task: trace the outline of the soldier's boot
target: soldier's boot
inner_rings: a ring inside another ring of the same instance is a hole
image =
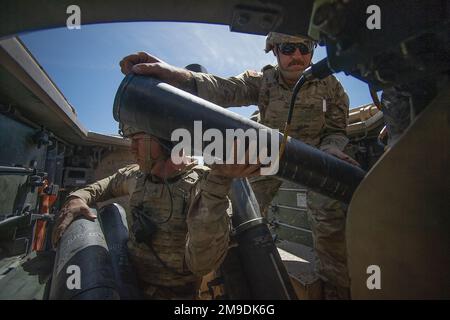
[[[315,269],[319,276],[324,282],[324,299],[349,299],[350,278],[348,274],[345,232],[346,214],[347,206],[343,203],[309,190],[307,196],[308,212],[308,217],[310,221],[313,234],[314,246],[316,257],[316,262]]]

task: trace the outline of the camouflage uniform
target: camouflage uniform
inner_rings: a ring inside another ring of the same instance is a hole
[[[257,105],[260,113],[260,123],[275,129],[282,129],[286,120],[293,89],[284,82],[277,67],[269,66],[263,67],[262,72],[247,71],[240,75],[226,79],[204,73],[192,73],[196,83],[198,96],[225,107],[236,106]],[[322,80],[311,80],[306,82],[297,96],[290,129],[290,136],[323,150],[333,147],[343,150],[348,142],[345,131],[347,124],[349,105],[348,97],[337,79],[332,75]],[[345,208],[344,204],[311,191],[308,191],[308,211],[312,226],[315,248],[318,258],[318,273],[325,281],[325,294],[327,298],[349,298],[349,281],[346,260],[345,227]],[[264,214],[281,184],[279,180],[272,177],[263,176],[252,179],[252,186],[263,213]]]
[[[129,195],[131,212],[126,214],[129,226],[143,216],[152,220],[157,229],[149,241],[138,243],[134,234],[130,232],[129,250],[131,259],[136,269],[143,293],[145,298],[156,299],[191,299],[195,298],[202,276],[217,268],[223,260],[227,251],[229,238],[231,207],[227,194],[230,187],[231,179],[214,175],[210,175],[207,168],[193,164],[189,166],[183,171],[167,179],[167,183],[162,183],[150,175],[146,175],[141,172],[138,165],[131,165],[119,170],[113,175],[74,192],[70,196],[79,197],[89,205],[120,196]]]

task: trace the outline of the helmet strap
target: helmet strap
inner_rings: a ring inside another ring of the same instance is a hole
[[[147,173],[145,174],[150,174],[152,170],[156,164],[157,163],[161,161],[165,162],[168,158],[169,157],[164,148],[163,147],[163,152],[155,159],[152,158],[152,138],[150,137],[145,137],[144,140],[145,155],[144,168],[140,168],[142,172]]]

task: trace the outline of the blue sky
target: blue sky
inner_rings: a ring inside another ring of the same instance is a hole
[[[153,54],[173,65],[183,67],[192,63],[198,63],[204,66],[210,73],[225,77],[236,75],[248,69],[259,70],[267,64],[275,64],[276,60],[272,53],[264,53],[265,37],[231,32],[227,26],[192,23],[157,22],[141,22],[137,23],[122,23],[91,25],[82,25],[80,30],[62,28],[32,32],[19,36],[76,110],[81,123],[89,130],[102,133],[117,133],[117,125],[112,115],[112,107],[115,93],[123,77],[118,64],[122,57],[138,51],[145,51]],[[336,75],[349,95],[351,108],[370,102],[370,96],[366,84],[356,79],[340,73]],[[256,109],[252,107],[233,108],[231,109],[247,117]],[[318,61],[326,55],[324,48],[319,47],[314,54],[314,61]]]

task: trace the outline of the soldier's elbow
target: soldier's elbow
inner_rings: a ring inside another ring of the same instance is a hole
[[[226,253],[223,253],[219,255],[209,255],[210,259],[201,259],[195,258],[191,255],[187,255],[185,260],[187,268],[194,274],[198,276],[204,276],[215,270],[219,268],[225,257]]]
[[[191,273],[192,272],[195,275],[201,277],[206,275],[212,271],[213,270],[214,270],[213,266],[207,263],[207,261],[198,261],[194,262],[190,259],[186,259],[186,263],[187,267]]]

